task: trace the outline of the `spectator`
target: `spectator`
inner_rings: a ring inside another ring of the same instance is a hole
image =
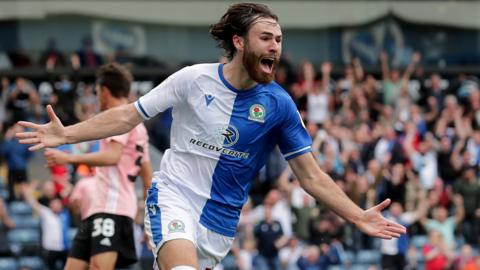
[[[304,76],[309,79],[305,81],[305,83],[309,82],[313,85],[307,89],[307,119],[309,123],[315,123],[320,129],[325,122],[329,120],[330,116],[330,112],[332,108],[332,101],[330,98],[330,94],[332,86],[330,83],[330,75],[332,67],[332,64],[329,62],[322,63],[322,77],[320,82],[314,82],[314,69],[312,64],[306,61],[304,68]]]
[[[297,264],[297,262],[302,254],[303,250],[303,246],[299,243],[298,237],[293,236],[288,240],[288,244],[280,249],[279,254],[280,264],[281,268],[279,269],[288,270],[299,270],[299,268]]]
[[[435,230],[431,230],[428,235],[428,242],[423,248],[423,252],[426,261],[425,266],[425,270],[441,270],[448,269],[452,263],[453,257],[453,253],[451,247],[444,240],[442,235],[439,231]]]
[[[11,255],[11,252],[7,243],[8,243],[7,238],[7,234],[8,230],[15,228],[16,225],[14,221],[12,220],[7,211],[5,203],[1,197],[0,199],[0,243],[2,243],[0,246],[0,257],[9,256]]]
[[[455,212],[455,216],[448,216],[448,210],[443,206],[435,206],[433,213],[433,219],[427,219],[425,216],[420,220],[422,224],[428,232],[435,231],[441,233],[443,241],[447,244],[449,248],[455,248],[455,238],[454,233],[457,226],[463,219],[464,215],[463,198],[459,195],[454,195]]]
[[[66,65],[66,61],[64,56],[58,49],[56,40],[52,38],[50,38],[47,42],[47,46],[45,50],[41,55],[39,59],[39,64],[40,66],[45,68],[50,71],[58,67],[62,67]]]
[[[382,269],[401,270],[405,268],[406,264],[406,254],[408,250],[408,236],[403,234],[400,238],[387,240],[382,239],[380,249],[382,256],[381,263]],[[427,211],[427,203],[424,201],[419,209],[414,212],[404,212],[402,204],[398,202],[393,202],[385,216],[386,218],[401,224],[407,228],[425,215]]]
[[[78,57],[80,61],[80,65],[81,67],[94,69],[99,66],[103,63],[101,56],[94,51],[92,41],[90,37],[84,37],[82,41],[82,48],[77,51],[76,54]]]
[[[259,223],[255,228],[254,233],[257,243],[258,255],[256,259],[254,264],[256,269],[265,270],[272,270],[279,269],[280,264],[278,256],[279,249],[287,243],[288,239],[284,234],[280,222],[273,220],[272,209],[270,205],[265,205],[264,210],[264,220]]]
[[[7,110],[7,103],[9,98],[9,94],[10,80],[6,77],[1,77],[0,86],[0,130],[3,134],[4,130],[4,126],[8,119],[9,115],[7,115],[8,111]]]
[[[457,255],[454,260],[453,264],[453,268],[456,269],[466,269],[464,268],[468,266],[466,265],[472,265],[470,264],[475,263],[475,258],[473,254],[472,248],[470,245],[466,244],[461,247],[461,249],[460,254]]]
[[[16,191],[19,186],[25,186],[28,182],[28,175],[27,170],[28,160],[32,157],[33,153],[28,150],[28,145],[20,144],[16,138],[13,137],[15,133],[24,131],[23,127],[16,123],[8,129],[5,135],[5,140],[3,144],[2,151],[2,155],[5,159],[7,163],[8,169],[8,186],[9,196],[8,201],[10,202],[19,199],[16,195]]]
[[[466,241],[470,244],[478,244],[478,237],[476,234],[480,228],[475,228],[477,221],[476,212],[480,210],[480,186],[477,180],[476,173],[476,167],[470,166],[466,166],[462,171],[462,178],[455,182],[454,187],[454,193],[459,195],[463,198],[465,213],[465,217],[462,223],[461,222],[462,233]]]
[[[58,270],[63,269],[67,258],[70,242],[68,231],[70,224],[70,216],[68,209],[64,208],[60,199],[55,199],[51,200],[48,207],[41,205],[32,193],[32,189],[31,186],[24,186],[22,189],[22,193],[26,200],[40,216],[41,223],[43,256],[49,270]]]
[[[18,77],[15,82],[13,87],[10,91],[7,106],[12,112],[12,121],[17,122],[23,120],[29,120],[34,114],[38,112],[39,97],[35,89],[33,84],[22,77]]]

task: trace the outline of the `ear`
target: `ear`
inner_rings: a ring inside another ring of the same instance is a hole
[[[243,51],[245,43],[245,39],[243,37],[236,35],[232,36],[233,44],[235,47],[237,51]]]
[[[111,95],[110,89],[109,88],[105,86],[101,86],[101,95]]]

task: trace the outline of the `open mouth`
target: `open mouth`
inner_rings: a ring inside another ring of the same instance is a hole
[[[260,62],[262,69],[265,73],[272,73],[274,64],[275,62],[275,58],[264,58],[260,60]]]

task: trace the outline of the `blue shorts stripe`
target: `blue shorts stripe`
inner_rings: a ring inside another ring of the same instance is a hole
[[[152,234],[153,241],[156,247],[163,239],[162,231],[161,216],[161,211],[158,205],[158,189],[153,185],[148,191],[148,196],[146,201],[148,214],[150,222],[150,227]]]

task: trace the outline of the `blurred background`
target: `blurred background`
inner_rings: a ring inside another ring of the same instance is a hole
[[[217,269],[480,269],[479,243],[480,223],[480,89],[480,1],[343,1],[264,1],[279,17],[284,37],[282,59],[275,80],[286,89],[294,100],[314,141],[313,150],[319,164],[359,206],[367,208],[389,197],[394,202],[384,215],[408,227],[408,235],[390,241],[368,238],[303,191],[279,152],[275,152],[255,180],[249,201],[243,210],[234,248]],[[51,103],[64,124],[69,125],[88,118],[98,112],[94,83],[95,70],[104,63],[117,62],[128,66],[135,78],[130,99],[136,100],[181,67],[197,63],[225,61],[207,30],[227,9],[231,1],[49,1],[6,1],[0,1],[0,152],[0,269],[62,269],[65,255],[79,222],[78,211],[69,207],[69,194],[79,180],[92,174],[91,168],[84,166],[47,168],[42,152],[30,153],[12,137],[21,128],[14,123],[21,120],[47,122],[45,105]],[[65,244],[56,260],[45,259],[50,247],[42,215],[33,210],[20,191],[24,185],[35,190],[35,198],[56,213],[65,213]],[[168,110],[146,123],[150,136],[153,164],[157,169],[162,153],[169,145],[171,114]],[[153,259],[142,238],[143,220],[141,194],[139,186],[139,216],[136,222],[138,263],[131,269],[151,269]],[[77,153],[96,151],[99,144],[91,142],[60,148],[65,151]],[[60,197],[62,208],[52,208],[51,202]]]

